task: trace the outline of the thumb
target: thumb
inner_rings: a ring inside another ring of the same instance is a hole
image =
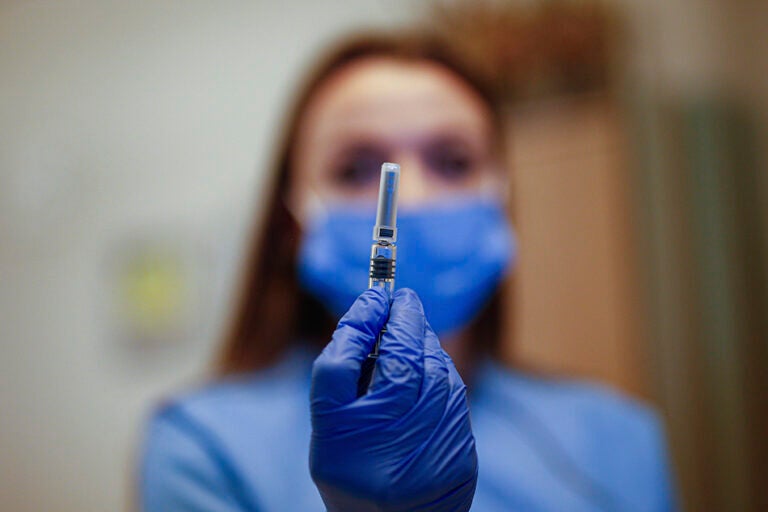
[[[382,335],[379,358],[377,362],[377,368],[371,388],[371,394],[390,397],[394,400],[393,409],[406,411],[416,402],[421,388],[424,369],[424,350],[426,322],[421,301],[413,290],[405,288],[397,291],[394,295],[389,318],[386,325],[388,330]]]
[[[312,373],[311,404],[314,413],[327,410],[353,402],[357,396],[357,382],[360,376],[361,365],[372,349],[389,313],[389,299],[385,292],[377,288],[372,288],[362,293],[342,318],[330,342],[314,362]]]

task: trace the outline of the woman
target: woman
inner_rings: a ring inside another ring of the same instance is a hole
[[[493,101],[485,86],[435,38],[399,35],[355,39],[343,45],[319,66],[298,98],[280,149],[263,227],[254,238],[240,297],[220,360],[220,380],[172,400],[157,411],[149,424],[140,477],[140,498],[144,510],[268,511],[327,510],[463,510],[490,511],[672,510],[674,506],[663,436],[655,416],[642,405],[590,384],[538,378],[509,370],[494,361],[500,337],[500,284],[515,262],[515,238],[505,214],[502,130]],[[389,161],[401,164],[397,288],[413,288],[388,297],[365,288],[380,164]],[[358,398],[350,394],[362,360],[385,323],[380,360],[368,395]]]

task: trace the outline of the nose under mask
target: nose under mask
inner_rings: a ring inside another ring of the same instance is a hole
[[[514,231],[507,219],[501,201],[470,196],[442,204],[409,209],[403,207],[398,213],[398,255],[396,269],[396,288],[413,288],[423,302],[427,320],[438,335],[449,334],[467,326],[478,314],[516,261],[517,245]],[[306,227],[298,257],[298,275],[301,286],[318,299],[339,318],[367,286],[372,227],[375,220],[375,212],[347,206],[338,206],[327,210]]]

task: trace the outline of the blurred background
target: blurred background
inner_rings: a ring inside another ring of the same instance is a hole
[[[322,47],[348,31],[422,23],[431,30],[450,31],[457,46],[495,86],[508,123],[515,221],[520,233],[521,261],[515,274],[505,357],[518,367],[600,381],[655,404],[665,418],[683,504],[688,511],[768,511],[768,204],[768,3],[763,0],[447,1],[385,0],[329,1],[0,1],[0,510],[80,512],[129,509],[133,466],[143,419],[161,397],[204,378],[227,312],[246,233],[258,208],[275,133],[295,85]]]

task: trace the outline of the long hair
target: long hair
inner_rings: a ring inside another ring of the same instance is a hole
[[[343,41],[313,70],[298,93],[287,118],[272,169],[272,179],[261,216],[261,225],[254,223],[234,310],[224,337],[215,370],[220,375],[252,371],[270,365],[290,346],[299,342],[321,346],[329,341],[335,326],[335,320],[322,304],[300,288],[296,274],[296,262],[300,233],[299,226],[285,204],[293,161],[295,140],[306,109],[321,85],[333,74],[351,62],[369,57],[385,57],[414,62],[422,61],[438,63],[462,79],[487,105],[493,117],[496,147],[500,152],[501,138],[501,122],[490,88],[472,72],[472,67],[453,53],[450,46],[436,35],[417,33],[359,35]],[[493,348],[498,344],[499,298],[495,295],[472,326],[478,348]]]

